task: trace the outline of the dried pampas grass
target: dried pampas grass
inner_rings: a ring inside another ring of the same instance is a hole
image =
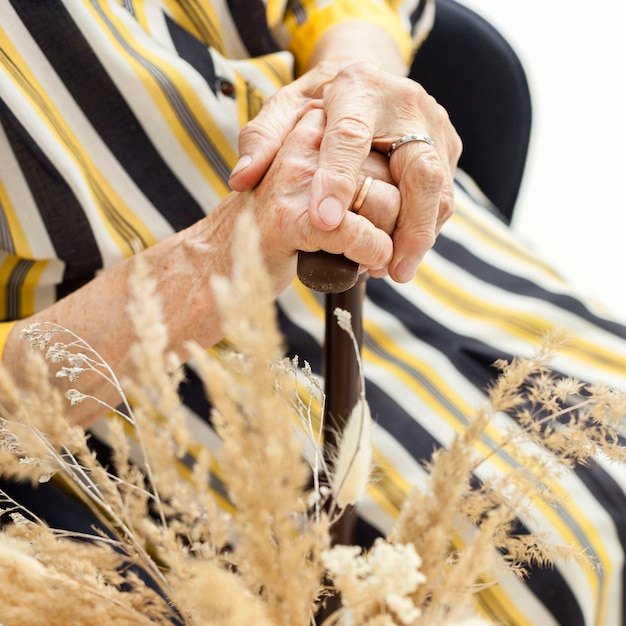
[[[131,350],[139,379],[119,381],[95,351],[66,329],[52,325],[33,327],[25,334],[34,348],[44,351],[61,375],[77,383],[64,400],[48,382],[48,366],[37,352],[24,356],[27,384],[21,389],[0,367],[0,467],[3,477],[58,483],[89,507],[106,531],[87,536],[54,530],[0,490],[0,508],[7,523],[0,533],[0,621],[5,626],[38,624],[140,624],[309,626],[328,595],[339,594],[343,603],[325,619],[325,626],[354,624],[360,626],[483,626],[488,623],[474,616],[476,597],[502,567],[522,576],[528,564],[549,564],[560,558],[575,558],[581,567],[593,567],[585,555],[568,546],[551,546],[536,535],[518,536],[512,531],[530,501],[552,505],[559,497],[536,474],[563,471],[600,453],[617,462],[626,457],[617,437],[626,405],[623,395],[599,385],[586,385],[554,375],[548,364],[564,338],[551,335],[537,355],[500,364],[503,373],[489,391],[489,401],[448,448],[435,451],[429,463],[427,481],[411,491],[390,535],[366,550],[359,547],[331,545],[331,513],[359,500],[372,475],[372,423],[362,378],[362,393],[334,454],[334,472],[327,486],[313,404],[321,391],[308,366],[282,360],[282,345],[252,218],[246,214],[236,228],[233,278],[214,281],[229,339],[208,352],[193,344],[188,347],[214,407],[213,420],[223,446],[216,459],[196,446],[177,393],[182,369],[165,350],[167,338],[149,269],[137,260],[129,312],[138,340]],[[114,449],[111,467],[102,467],[89,449],[85,435],[66,418],[67,402],[100,401],[79,391],[81,372],[96,372],[117,389],[121,405],[104,407],[111,415],[107,436]],[[522,468],[514,477],[486,477],[478,489],[472,485],[476,470],[489,460],[478,445],[492,420],[503,411],[515,418],[509,433],[498,443]],[[223,500],[211,489],[210,470],[217,468],[225,479],[231,506],[228,515],[219,505]],[[338,324],[351,333],[349,316],[337,311]],[[182,464],[192,450],[194,462],[190,468]],[[136,575],[141,570],[152,583]]]

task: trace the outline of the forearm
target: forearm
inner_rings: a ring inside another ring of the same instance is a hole
[[[230,196],[210,216],[142,253],[152,274],[157,279],[157,293],[162,303],[163,319],[167,327],[169,340],[168,350],[176,352],[182,360],[186,357],[184,343],[192,339],[204,346],[210,346],[222,338],[222,331],[209,278],[217,274],[230,276],[231,264],[230,237],[236,217],[240,212],[235,196]],[[131,295],[128,281],[137,261],[134,257],[102,272],[88,284],[42,311],[17,323],[8,336],[3,355],[3,363],[19,384],[25,384],[27,379],[22,370],[24,354],[29,348],[27,342],[20,338],[20,331],[32,323],[54,323],[66,328],[85,341],[97,352],[120,379],[134,376],[135,370],[129,355],[129,348],[136,339],[127,308]],[[69,385],[106,403],[114,405],[121,401],[114,389],[100,377],[89,373],[83,374],[78,382],[69,384],[51,374],[51,380],[63,393]],[[75,422],[87,425],[99,417],[103,410],[97,403],[87,401],[72,407],[69,415]],[[58,341],[67,341],[69,337],[59,337]]]

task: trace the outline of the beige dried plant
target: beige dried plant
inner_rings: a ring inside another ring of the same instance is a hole
[[[307,487],[310,470],[303,458],[301,440],[296,431],[293,407],[276,388],[276,373],[272,365],[282,357],[282,338],[277,328],[268,277],[257,269],[262,266],[257,231],[250,215],[243,215],[236,231],[234,245],[236,250],[246,250],[246,254],[234,256],[233,281],[217,280],[214,285],[225,324],[225,330],[235,350],[215,350],[211,356],[199,347],[189,346],[194,355],[194,364],[205,384],[214,405],[214,423],[223,443],[220,463],[235,510],[234,523],[237,537],[233,547],[233,556],[239,571],[249,587],[263,598],[269,617],[274,624],[305,624],[313,618],[312,610],[319,595],[322,576],[319,554],[328,544],[328,524],[323,516],[308,516],[309,496]]]
[[[412,543],[423,560],[421,569],[427,580],[413,595],[413,602],[424,609],[416,625],[456,623],[483,586],[492,582],[503,567],[523,578],[531,564],[549,568],[558,559],[575,561],[582,567],[595,568],[584,548],[571,545],[558,545],[536,533],[521,535],[515,533],[516,519],[530,519],[530,505],[549,507],[561,502],[563,496],[551,488],[551,479],[580,463],[590,462],[599,452],[614,462],[624,462],[626,455],[618,440],[626,410],[626,395],[598,384],[586,385],[557,375],[550,368],[551,360],[567,341],[566,333],[554,332],[545,337],[541,347],[535,355],[495,364],[502,372],[490,389],[488,403],[479,410],[464,432],[455,438],[448,448],[436,450],[430,462],[427,485],[413,488],[390,536],[393,541]],[[470,482],[480,466],[501,449],[517,464],[517,472],[485,478],[479,488],[472,488]],[[512,417],[510,429],[497,447],[488,454],[478,454],[479,445],[492,421],[503,412]]]
[[[485,624],[473,617],[475,596],[505,567],[522,576],[528,564],[550,564],[557,558],[574,558],[584,567],[593,567],[584,553],[547,543],[538,535],[515,535],[515,521],[529,514],[529,503],[551,506],[559,500],[549,481],[536,482],[536,474],[554,475],[601,453],[618,462],[626,457],[617,436],[626,407],[624,396],[601,385],[586,385],[554,375],[548,363],[564,338],[550,335],[537,355],[498,365],[503,372],[489,391],[489,401],[448,448],[437,450],[428,464],[428,481],[411,491],[391,534],[366,550],[353,546],[331,546],[328,510],[335,513],[365,489],[372,463],[369,416],[364,389],[355,413],[354,434],[338,444],[341,471],[326,482],[321,479],[326,470],[320,450],[320,424],[314,423],[322,390],[306,364],[282,360],[282,342],[252,218],[246,214],[236,228],[232,279],[214,281],[228,339],[207,352],[194,344],[189,347],[214,409],[212,420],[223,444],[216,459],[194,443],[178,393],[182,369],[166,350],[167,335],[149,268],[137,260],[129,312],[138,341],[130,348],[138,379],[119,381],[95,351],[67,329],[45,324],[26,331],[32,347],[43,349],[50,362],[61,365],[57,374],[79,382],[64,401],[48,382],[48,366],[38,352],[25,354],[23,367],[29,378],[22,390],[0,367],[0,469],[4,477],[59,483],[94,512],[108,532],[87,537],[52,529],[0,490],[0,509],[13,521],[0,531],[0,622],[5,626],[47,624],[164,624],[249,626],[309,626],[326,593],[340,593],[344,605],[325,620],[325,626],[354,624],[360,626]],[[107,437],[114,450],[113,468],[102,467],[88,449],[85,433],[66,419],[67,402],[101,401],[80,392],[81,372],[97,372],[119,391],[119,406],[103,406],[109,412]],[[478,489],[471,482],[489,458],[480,444],[494,419],[509,415],[511,430],[496,444],[518,463],[516,475],[499,478],[485,474]],[[233,508],[232,516],[221,510],[209,482],[210,469],[218,464]],[[182,471],[181,459],[191,448],[196,454],[192,471]],[[154,581],[151,588],[135,574],[138,567]],[[349,333],[349,318],[339,313],[339,320]]]

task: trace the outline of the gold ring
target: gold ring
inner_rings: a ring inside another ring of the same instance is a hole
[[[351,205],[350,210],[356,213],[360,210],[364,202],[366,196],[372,184],[373,180],[372,176],[366,176],[355,194],[354,198]]]

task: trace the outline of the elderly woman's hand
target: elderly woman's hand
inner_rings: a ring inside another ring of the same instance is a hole
[[[268,100],[260,114],[242,130],[240,138],[240,162],[233,172],[230,185],[235,189],[249,189],[260,180],[286,137],[292,130],[312,99],[321,97],[326,115],[326,124],[320,150],[319,165],[312,182],[309,212],[311,224],[322,230],[333,231],[349,218],[348,210],[362,175],[365,162],[373,149],[386,156],[394,143],[411,134],[432,139],[433,146],[423,140],[402,142],[391,154],[388,165],[392,180],[401,193],[401,208],[393,233],[393,254],[388,266],[389,274],[400,283],[410,280],[423,256],[432,245],[442,225],[453,211],[453,177],[461,150],[461,142],[445,110],[414,81],[383,72],[366,63],[353,63],[336,72],[332,65],[322,63]]]
[[[322,249],[331,253],[342,253],[374,274],[385,273],[393,255],[393,244],[390,236],[396,226],[400,205],[400,195],[390,175],[386,157],[373,152],[361,167],[360,182],[369,175],[373,180],[357,214],[350,211],[334,229],[321,229],[314,222],[309,207],[312,186],[319,170],[319,149],[324,137],[325,115],[321,108],[310,105],[307,111],[287,137],[260,183],[252,190],[241,194],[255,211],[261,234],[261,243],[268,268],[276,283],[278,292],[285,287],[295,274],[296,250],[315,251]]]

